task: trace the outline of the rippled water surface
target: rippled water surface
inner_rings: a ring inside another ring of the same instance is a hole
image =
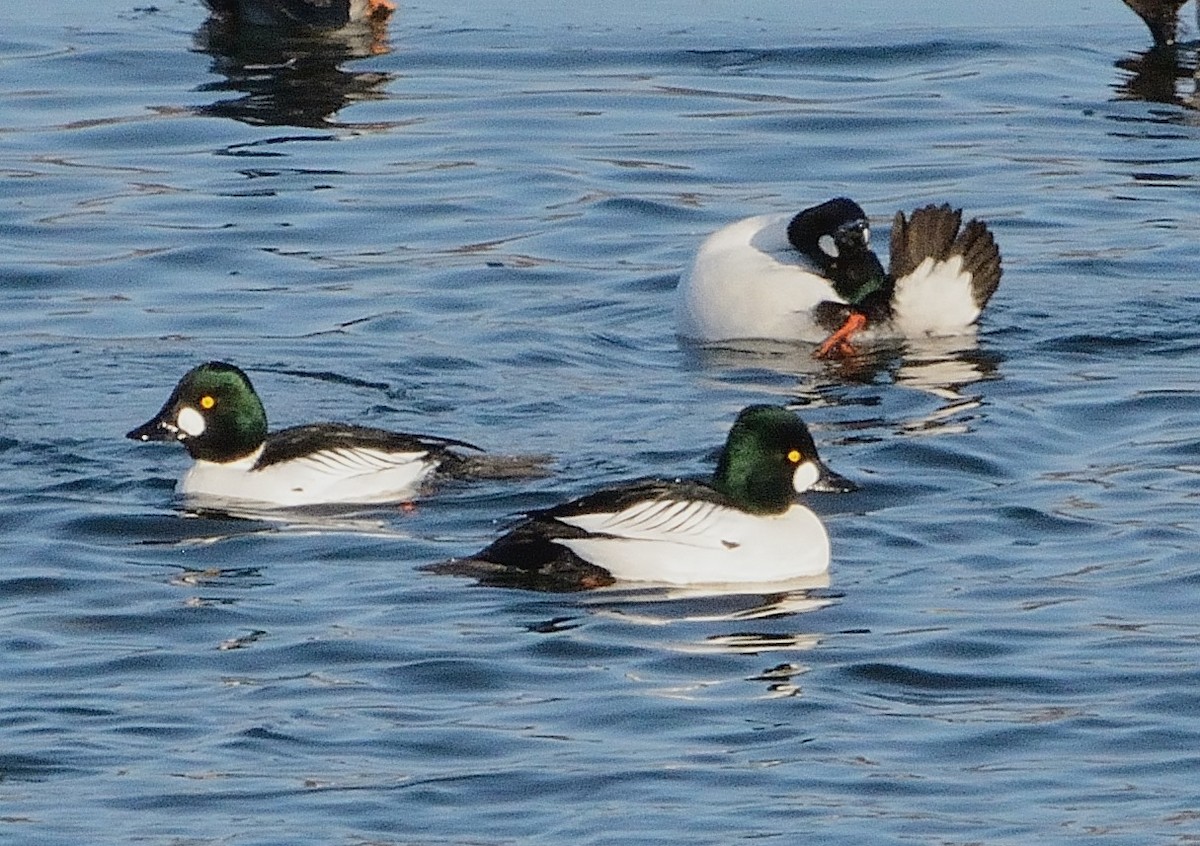
[[[938,4],[651,3],[629,11],[534,3],[406,4],[380,36],[275,43],[210,26],[198,1],[55,3],[0,8],[0,550],[0,841],[18,843],[286,844],[1185,843],[1200,838],[1200,536],[1199,128],[1193,48],[1147,56],[1148,33],[1117,0],[945,10]],[[831,467],[861,483],[859,493],[816,498],[835,545],[829,584],[768,595],[698,595],[641,588],[562,596],[486,588],[418,568],[483,546],[518,513],[636,475],[704,474],[737,408],[768,400],[800,409]],[[755,345],[726,351],[681,348],[671,327],[672,288],[701,236],[737,216],[796,208],[840,193],[855,196],[885,233],[893,211],[948,200],[993,225],[1007,268],[977,341],[881,350],[845,366],[813,362],[808,349]],[[214,357],[248,368],[277,426],[328,418],[464,438],[496,451],[555,455],[550,478],[445,487],[410,513],[383,509],[288,523],[190,514],[171,495],[186,454],[121,437],[155,412],[184,370]]]

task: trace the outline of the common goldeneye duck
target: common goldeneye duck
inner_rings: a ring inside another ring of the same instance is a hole
[[[854,485],[822,464],[811,435],[800,418],[783,407],[756,405],[743,409],[732,426],[711,482],[650,480],[604,489],[555,507],[530,513],[511,531],[471,558],[445,562],[428,567],[431,571],[476,577],[485,584],[565,591],[601,587],[620,581],[678,585],[771,583],[826,573],[830,560],[830,538],[818,517],[795,498],[807,490],[852,490]]]
[[[298,426],[268,433],[266,412],[246,373],[235,366],[218,361],[199,365],[184,376],[156,417],[126,434],[128,438],[143,441],[180,441],[195,461],[176,486],[179,493],[188,497],[227,501],[242,501],[285,507],[338,503],[383,503],[410,499],[436,470],[452,472],[471,461],[450,448],[480,449],[464,441],[337,423],[321,423]]]
[[[353,23],[370,23],[384,21],[397,8],[392,0],[203,0],[214,15],[223,19],[251,25],[281,27],[296,27],[316,29],[334,29]]]
[[[688,271],[682,277],[677,291],[676,316],[680,335],[703,342],[760,339],[822,343],[817,355],[848,353],[850,335],[867,328],[874,337],[944,336],[968,333],[1000,282],[1000,254],[990,230],[977,219],[962,225],[962,212],[947,205],[920,207],[909,217],[898,211],[893,221],[888,271],[870,248],[870,227],[864,210],[850,199],[837,198],[794,214],[761,215],[730,224],[705,239]]]

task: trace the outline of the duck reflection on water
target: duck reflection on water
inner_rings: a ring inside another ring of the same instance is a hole
[[[1115,99],[1121,101],[1135,101],[1171,105],[1194,111],[1200,110],[1200,69],[1197,65],[1195,48],[1182,48],[1171,45],[1154,47],[1145,51],[1128,55],[1117,60],[1114,64],[1122,73],[1114,85]]]
[[[212,72],[223,78],[200,86],[197,90],[231,95],[197,109],[202,114],[230,118],[252,125],[321,128],[343,126],[333,117],[347,105],[384,98],[383,88],[393,75],[376,71],[350,71],[343,67],[348,62],[388,52],[385,22],[353,23],[331,30],[246,24],[237,19],[213,16],[203,24],[194,37],[195,49],[212,56]]]
[[[880,426],[900,433],[931,435],[959,434],[970,429],[976,412],[982,405],[982,393],[970,390],[971,385],[1001,378],[999,370],[1003,357],[981,346],[977,335],[955,337],[916,339],[862,348],[857,354],[831,361],[813,359],[809,345],[767,341],[739,341],[707,346],[682,344],[685,368],[706,372],[715,381],[727,386],[753,384],[757,390],[773,391],[781,402],[810,409],[847,403],[832,395],[854,386],[868,386],[884,381],[923,393],[937,401],[933,408],[921,414],[885,424],[877,419],[870,422],[869,429]],[[860,441],[867,436],[859,431],[853,438]]]

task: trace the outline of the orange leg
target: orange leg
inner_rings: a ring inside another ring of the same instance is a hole
[[[395,11],[396,7],[395,3],[390,0],[368,0],[368,18],[381,19],[385,18]]]
[[[815,358],[823,359],[835,357],[845,357],[854,355],[856,351],[850,342],[852,336],[866,327],[867,319],[865,315],[857,312],[852,312],[840,328],[828,337],[818,348],[814,353]]]
[[[387,42],[387,23],[391,15],[396,10],[396,4],[390,0],[368,0],[366,22],[369,26],[372,36],[370,51],[372,55],[380,55],[388,53],[390,49]]]

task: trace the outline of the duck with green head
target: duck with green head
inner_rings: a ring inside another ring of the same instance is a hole
[[[486,583],[550,590],[578,590],[626,581],[681,585],[778,582],[825,573],[830,562],[830,538],[818,517],[797,500],[797,494],[812,490],[852,490],[854,485],[822,464],[809,431],[798,416],[783,407],[756,405],[743,409],[731,429],[712,480],[707,482],[652,479],[604,489],[552,508],[531,513],[511,531],[474,556],[432,566],[433,571],[473,576]]]
[[[269,432],[265,410],[247,375],[239,367],[221,362],[207,362],[186,373],[157,415],[126,435],[138,441],[179,441],[195,461],[176,486],[178,492],[190,498],[224,502],[247,502],[276,507],[306,506],[333,503],[375,503],[404,501],[413,498],[436,471],[453,473],[467,468],[473,462],[455,449],[479,450],[465,441],[338,423],[315,423]]]

